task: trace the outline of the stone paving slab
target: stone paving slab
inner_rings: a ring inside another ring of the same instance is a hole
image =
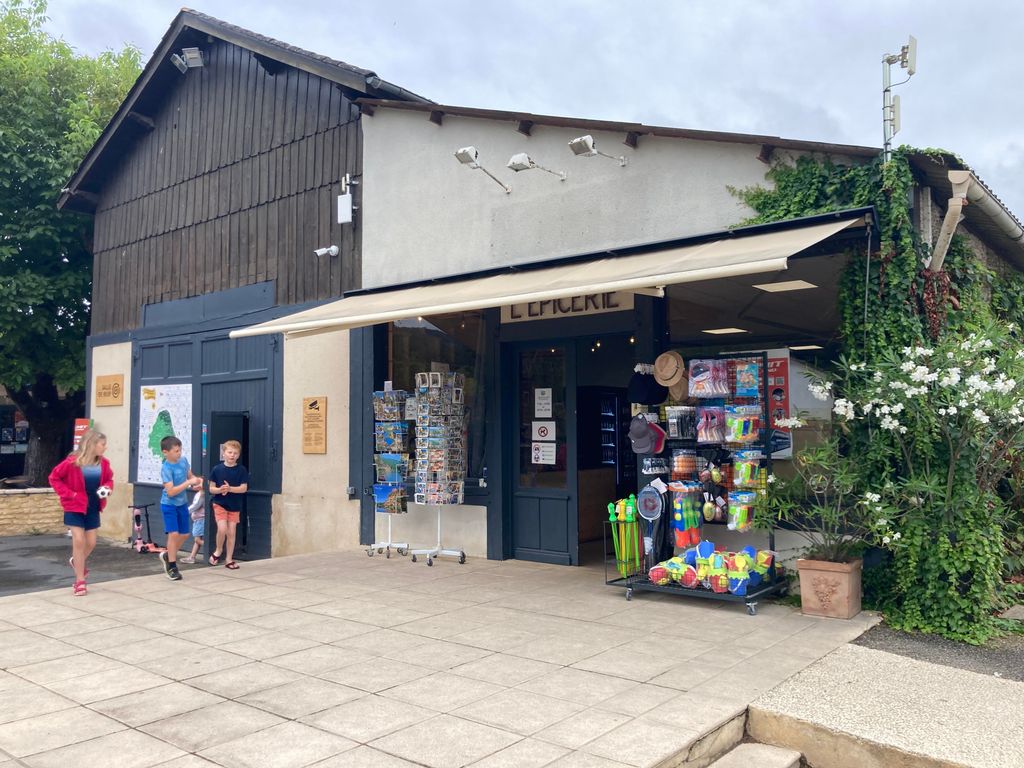
[[[738,606],[644,594],[627,603],[621,590],[605,587],[600,568],[567,568],[519,561],[413,564],[406,558],[367,558],[362,550],[245,562],[238,571],[196,566],[186,569],[183,583],[170,583],[160,574],[94,584],[82,599],[64,589],[0,598],[0,765],[15,756],[28,765],[103,765],[173,768],[270,766],[283,768],[361,766],[370,768],[543,766],[610,768],[655,766],[700,748],[702,735],[735,723],[750,701],[864,631],[878,619],[867,613],[847,623],[809,618],[786,606],[765,604],[753,618]],[[118,760],[95,762],[106,746]]]
[[[868,766],[969,766],[975,768],[1024,765],[1024,683],[916,660],[856,645],[844,645],[751,703],[750,726],[755,739],[801,749],[813,764],[840,768]],[[792,737],[807,741],[798,745],[788,741]],[[821,738],[829,733],[838,734],[837,738]]]

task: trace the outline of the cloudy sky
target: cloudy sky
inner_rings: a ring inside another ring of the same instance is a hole
[[[1024,101],[1020,98],[1024,69],[1024,2],[1000,0],[969,4],[924,0],[838,2],[830,0],[646,0],[627,4],[619,0],[307,0],[302,3],[258,3],[245,0],[195,0],[197,10],[283,41],[375,71],[385,79],[445,104],[770,135],[881,147],[881,60],[884,53],[897,53],[911,33],[918,39],[917,75],[895,91],[902,98],[902,130],[895,143],[944,148],[959,154],[1019,218],[1024,218]],[[131,42],[149,56],[181,6],[181,0],[49,0],[50,30],[89,54]],[[893,81],[903,80],[906,72],[894,66]]]

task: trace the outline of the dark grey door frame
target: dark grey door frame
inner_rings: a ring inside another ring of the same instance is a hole
[[[506,483],[506,506],[510,531],[514,530],[514,517],[517,499],[564,500],[566,504],[567,552],[562,554],[553,550],[533,549],[519,551],[519,556],[525,559],[556,564],[579,565],[578,491],[577,486],[578,466],[576,431],[576,346],[573,339],[544,341],[510,342],[502,345],[509,360],[511,377],[504,381],[514,394],[510,399],[512,409],[503,438],[505,453],[511,461]],[[520,375],[520,352],[544,348],[561,348],[564,352],[565,376],[565,401],[566,485],[565,489],[519,488],[520,430],[521,421],[519,393]],[[516,556],[516,547],[513,534],[510,541],[511,556]]]

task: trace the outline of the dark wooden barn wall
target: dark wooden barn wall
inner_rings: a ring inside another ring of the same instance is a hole
[[[359,284],[360,266],[353,226],[336,224],[336,200],[344,174],[361,175],[361,138],[357,109],[332,82],[286,67],[275,76],[267,73],[249,51],[218,40],[205,46],[206,66],[190,70],[163,100],[152,130],[125,150],[124,160],[103,188],[95,220],[92,334],[128,330],[141,325],[141,305],[194,296],[268,280],[276,280],[278,305],[335,297]],[[334,243],[342,249],[340,257],[315,257],[312,250]]]

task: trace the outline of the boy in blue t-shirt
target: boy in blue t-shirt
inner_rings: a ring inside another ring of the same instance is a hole
[[[167,578],[178,581],[182,579],[176,564],[178,552],[191,533],[191,524],[187,494],[188,489],[198,490],[202,488],[202,478],[193,475],[188,460],[182,457],[182,441],[175,436],[166,436],[161,441],[161,449],[164,459],[161,469],[161,478],[164,488],[161,498],[160,506],[164,521],[164,528],[167,535],[167,549],[159,554]]]
[[[239,522],[245,495],[248,489],[249,475],[247,468],[238,462],[241,455],[241,444],[233,439],[222,444],[222,454],[223,462],[214,467],[210,472],[209,489],[212,499],[212,506],[217,527],[216,547],[209,559],[210,565],[217,565],[223,557],[226,568],[233,570],[238,569],[238,565],[233,559],[233,553],[237,526]]]

